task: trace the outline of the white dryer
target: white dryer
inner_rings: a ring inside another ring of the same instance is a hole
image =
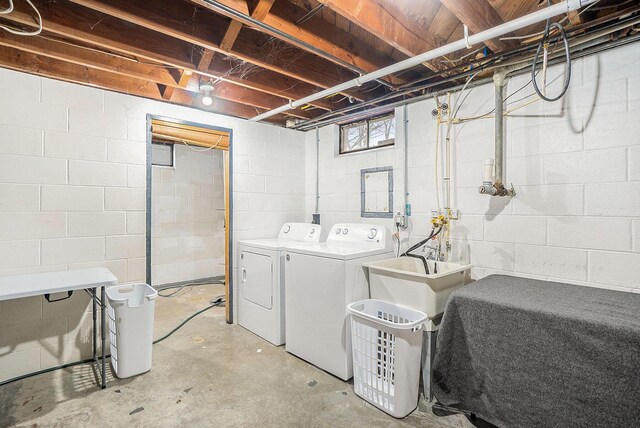
[[[285,341],[285,324],[284,301],[285,290],[284,277],[282,273],[283,253],[285,245],[291,247],[302,246],[319,242],[321,231],[321,226],[307,223],[287,223],[282,226],[277,238],[238,241],[239,255],[238,288],[238,321],[240,325],[276,345],[282,345]]]
[[[368,281],[362,263],[393,257],[393,245],[389,231],[384,226],[365,224],[336,224],[331,229],[326,242],[298,247],[287,247],[285,253],[285,281],[288,289],[285,296],[286,328],[286,350],[295,355],[344,380],[352,377],[351,337],[346,308],[348,304],[369,297]]]

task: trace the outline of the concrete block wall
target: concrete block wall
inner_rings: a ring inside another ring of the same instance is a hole
[[[184,145],[174,145],[175,163],[173,168],[153,166],[152,171],[152,281],[154,286],[164,284],[225,275],[225,250],[224,219],[225,215],[223,171],[223,152],[219,150],[192,149]]]
[[[302,133],[154,101],[0,69],[0,276],[101,266],[109,267],[121,283],[145,281],[146,155],[146,115],[151,114],[233,129],[234,239],[275,236],[282,222],[303,220],[304,214],[304,137]],[[0,302],[0,380],[85,357],[91,352],[91,318],[88,298],[82,293],[74,293],[72,299],[50,305],[39,297]]]
[[[492,273],[503,273],[627,291],[640,292],[640,123],[640,80],[637,71],[640,61],[639,45],[634,43],[573,62],[571,87],[564,99],[555,103],[534,102],[512,112],[506,121],[506,181],[516,187],[517,195],[514,199],[492,198],[478,193],[485,159],[494,157],[494,123],[492,118],[454,125],[452,132],[452,207],[460,210],[461,216],[453,228],[454,258],[469,261],[474,264],[473,277],[479,278]],[[361,168],[394,165],[396,201],[404,191],[402,180],[404,140],[402,130],[403,108],[396,109],[396,147],[340,156],[334,151],[338,136],[335,126],[320,129],[320,211],[325,228],[339,221],[378,222],[393,228],[391,219],[360,219],[359,181],[355,179]],[[413,212],[408,230],[402,234],[403,246],[424,237],[430,229],[430,211],[436,208],[436,183],[434,178],[436,125],[430,114],[436,101],[429,99],[408,105],[408,190]],[[494,105],[493,85],[487,84],[475,88],[461,107],[459,117],[471,117],[491,111]],[[314,211],[316,158],[315,130],[306,135],[307,190],[306,212]],[[549,94],[557,93],[562,81],[562,66],[551,68]],[[507,95],[529,82],[530,74],[513,76],[508,82]],[[530,85],[508,101],[510,110],[533,99],[516,100],[534,92]],[[443,162],[441,149],[438,160],[441,184]],[[442,205],[443,187],[439,188]]]

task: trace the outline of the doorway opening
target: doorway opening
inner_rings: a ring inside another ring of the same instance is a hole
[[[232,281],[230,269],[232,258],[232,182],[231,178],[232,130],[196,123],[156,116],[147,115],[147,205],[146,210],[147,260],[146,273],[147,283],[155,287],[199,283],[225,283],[226,319],[229,324],[233,321],[232,305],[233,297]]]

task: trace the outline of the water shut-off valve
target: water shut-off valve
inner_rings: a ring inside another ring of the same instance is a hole
[[[479,193],[483,194],[487,194],[491,196],[505,196],[514,197],[516,194],[512,184],[509,189],[505,188],[501,181],[494,181],[494,159],[487,159],[485,162],[483,172],[483,184],[478,189]]]

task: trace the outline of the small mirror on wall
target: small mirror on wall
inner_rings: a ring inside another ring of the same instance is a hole
[[[361,170],[361,217],[372,218],[393,218],[393,168],[389,166],[383,167],[364,169]]]

